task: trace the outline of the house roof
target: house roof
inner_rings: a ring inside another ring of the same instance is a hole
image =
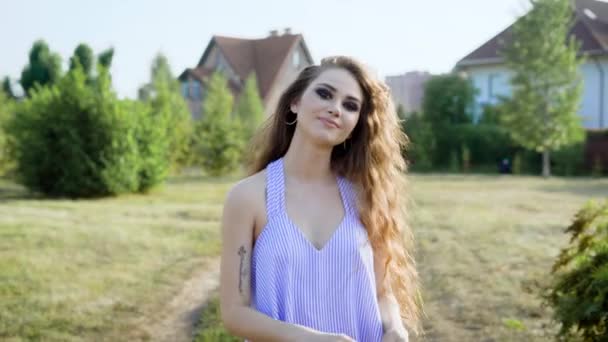
[[[192,69],[187,69],[179,78],[183,77],[184,73],[191,72],[195,77],[203,79],[214,71],[202,66],[215,45],[217,46],[233,70],[243,82],[254,71],[256,75],[261,97],[265,98],[294,48],[301,44],[309,62],[313,62],[312,58],[301,34],[294,34],[286,33],[281,35],[272,35],[262,39],[245,39],[232,37],[218,36],[214,36],[207,46],[196,68]]]
[[[577,38],[581,44],[580,52],[591,55],[608,55],[608,3],[592,0],[576,0],[573,9],[573,24],[569,34]],[[502,58],[499,54],[499,50],[512,40],[512,29],[514,24],[512,24],[456,63],[456,68],[461,67],[475,65],[502,63]]]

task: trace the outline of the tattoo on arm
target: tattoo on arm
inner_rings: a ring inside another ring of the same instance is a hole
[[[245,268],[244,260],[246,252],[244,246],[241,246],[238,251],[238,254],[240,257],[239,280],[239,286],[238,284],[239,289],[239,293],[243,293],[242,285],[243,277],[247,275],[247,272]]]

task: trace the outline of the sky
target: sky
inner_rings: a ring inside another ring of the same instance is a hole
[[[0,77],[8,76],[17,80],[28,60],[28,53],[35,40],[44,39],[52,50],[60,54],[66,70],[69,58],[78,44],[83,42],[92,47],[96,54],[110,47],[116,48],[111,71],[114,87],[121,97],[136,97],[137,89],[150,79],[150,65],[155,55],[160,52],[168,57],[173,73],[177,76],[186,68],[195,66],[213,35],[231,36],[245,38],[264,38],[273,30],[291,28],[291,32],[302,34],[315,62],[328,55],[350,55],[362,61],[374,69],[381,76],[396,75],[415,70],[437,73],[449,72],[456,62],[508,26],[529,7],[527,0],[314,0],[298,1],[276,0],[174,0],[170,1],[150,0],[108,0],[102,1],[52,0],[29,0],[7,1],[0,2]]]

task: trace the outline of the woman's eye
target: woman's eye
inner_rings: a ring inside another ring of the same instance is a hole
[[[321,88],[320,88],[316,90],[316,92],[321,98],[326,99],[330,99],[331,97],[331,92],[328,91],[328,90]]]
[[[348,102],[344,104],[344,107],[349,111],[354,112],[358,111],[358,105],[352,102]]]

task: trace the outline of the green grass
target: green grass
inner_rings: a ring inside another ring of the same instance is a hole
[[[202,177],[173,178],[165,187],[149,195],[132,195],[109,199],[77,201],[67,200],[48,200],[30,196],[19,186],[0,180],[0,340],[18,341],[147,340],[152,338],[145,328],[146,319],[158,313],[196,269],[203,267],[205,257],[218,255],[220,249],[218,221],[224,196],[235,179],[216,180]],[[563,232],[586,199],[608,195],[608,179],[551,178],[469,175],[416,174],[410,177],[413,205],[411,209],[416,239],[418,268],[421,275],[427,317],[424,322],[428,341],[548,341],[557,328],[550,320],[550,309],[541,307],[535,291],[535,284],[544,282],[559,250],[567,244],[568,237]],[[202,313],[196,337],[197,341],[233,340],[221,328],[216,297]]]
[[[227,333],[222,324],[220,316],[219,301],[216,293],[203,310],[197,326],[198,330],[194,338],[194,342],[233,342],[242,341],[242,339],[237,338]]]
[[[57,341],[86,340],[146,340],[150,338],[143,323],[147,317],[154,316],[195,270],[203,266],[206,257],[218,255],[220,250],[218,223],[225,194],[233,179],[215,182],[202,178],[173,178],[165,187],[149,195],[132,195],[116,198],[93,200],[47,200],[28,195],[23,189],[7,181],[0,181],[0,340],[34,340]]]
[[[559,250],[567,244],[568,236],[562,233],[584,202],[593,197],[599,198],[608,194],[608,179],[578,178],[553,178],[471,175],[416,174],[410,177],[412,196],[412,224],[416,238],[418,268],[421,276],[425,306],[424,327],[427,333],[426,339],[412,337],[410,341],[552,341],[557,327],[551,320],[551,310],[541,306],[536,285],[545,281]],[[199,335],[229,337],[217,321],[217,301],[202,314]]]
[[[608,195],[608,179],[578,178],[552,178],[547,180],[535,177],[434,175],[420,175],[412,177],[413,211],[413,224],[417,240],[417,260],[423,283],[425,302],[427,339],[433,341],[550,341],[558,326],[551,319],[551,311],[541,306],[536,284],[544,284],[548,278],[551,267],[561,248],[567,245],[569,236],[563,232],[584,202],[591,198],[600,198]]]

